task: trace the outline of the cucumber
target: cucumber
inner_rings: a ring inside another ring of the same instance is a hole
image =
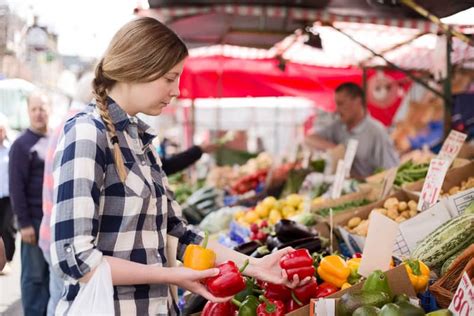
[[[457,252],[446,260],[443,264],[441,268],[441,276],[443,276],[447,271],[450,267],[454,260],[466,249],[464,248]]]
[[[417,245],[412,254],[412,257],[422,261],[429,267],[432,268],[440,267],[448,258],[462,249],[464,249],[474,242],[474,214],[464,214],[451,220],[450,220],[436,229]]]

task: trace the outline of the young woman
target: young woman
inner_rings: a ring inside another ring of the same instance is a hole
[[[202,236],[183,221],[180,207],[174,200],[155,149],[150,144],[156,136],[151,128],[134,116],[138,113],[157,116],[179,93],[179,82],[187,52],[186,45],[169,29],[153,18],[140,18],[125,25],[117,32],[96,68],[94,85],[95,103],[67,122],[56,152],[54,172],[55,196],[52,218],[52,261],[66,279],[66,290],[56,310],[58,314],[66,313],[82,284],[88,281],[101,261],[105,259],[110,264],[114,290],[115,312],[121,315],[173,315],[178,313],[175,296],[170,289],[175,285],[199,294],[212,301],[224,301],[230,298],[215,298],[199,281],[217,274],[219,269],[197,271],[175,265],[175,260],[181,258],[187,245],[201,242]],[[286,249],[260,259],[251,258],[245,274],[267,281],[294,286],[308,281],[295,279],[290,282],[278,265],[279,259],[290,250]],[[213,242],[209,246],[217,252],[217,263],[232,259],[239,266],[248,258]]]

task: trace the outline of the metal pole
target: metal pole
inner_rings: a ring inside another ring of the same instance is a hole
[[[387,65],[397,70],[402,72],[408,76],[409,78],[418,83],[436,95],[444,99],[445,99],[445,96],[439,91],[435,89],[425,82],[412,74],[408,71],[400,67],[386,59],[384,56],[376,52],[364,44],[359,42],[350,35],[344,32],[340,29],[330,24],[329,24],[331,27],[362,47],[370,52],[375,56],[379,57],[385,61]]]
[[[368,78],[367,67],[363,67],[362,70],[363,70],[362,77],[362,83],[363,87],[364,95],[365,96],[363,101],[365,106],[365,109],[367,109],[367,96],[368,82]]]
[[[444,96],[445,94],[444,102],[445,106],[444,119],[444,137],[447,137],[451,129],[451,124],[452,98],[452,66],[451,59],[452,41],[452,37],[451,33],[447,32],[446,35],[447,39],[446,40],[446,66],[447,68],[446,77],[444,80]]]

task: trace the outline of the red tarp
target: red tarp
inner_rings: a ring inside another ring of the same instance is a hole
[[[334,102],[334,89],[343,82],[350,81],[360,84],[362,83],[362,70],[358,68],[337,68],[321,67],[287,62],[283,71],[278,67],[279,61],[275,59],[243,59],[220,56],[211,56],[209,57],[191,57],[187,59],[181,79],[181,97],[193,99],[198,98],[256,97],[283,96],[294,96],[303,97],[313,100],[316,106],[328,111],[333,111],[335,107]],[[393,116],[400,104],[401,98],[400,87],[406,91],[410,85],[406,84],[396,88],[397,96],[390,92],[388,102],[376,103],[376,99],[372,98],[373,102],[369,102],[368,107],[372,115],[386,125],[390,124]],[[404,78],[404,74],[393,71],[384,71],[385,80],[374,80],[375,84],[369,86],[377,89],[381,87],[386,90],[385,82],[391,82],[387,78],[397,80]],[[369,70],[369,82],[376,73],[374,70]],[[376,83],[381,81],[382,85]],[[390,91],[395,91],[393,87]]]

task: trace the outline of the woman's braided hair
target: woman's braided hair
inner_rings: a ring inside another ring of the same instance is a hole
[[[186,58],[188,54],[187,48],[181,39],[170,29],[155,19],[147,17],[143,17],[132,21],[123,26],[114,36],[103,57],[96,66],[93,84],[93,91],[98,111],[105,125],[113,146],[113,154],[116,168],[121,181],[125,183],[126,172],[115,127],[109,114],[107,100],[108,91],[113,87],[116,82],[139,83],[154,81],[168,72],[177,64]]]

